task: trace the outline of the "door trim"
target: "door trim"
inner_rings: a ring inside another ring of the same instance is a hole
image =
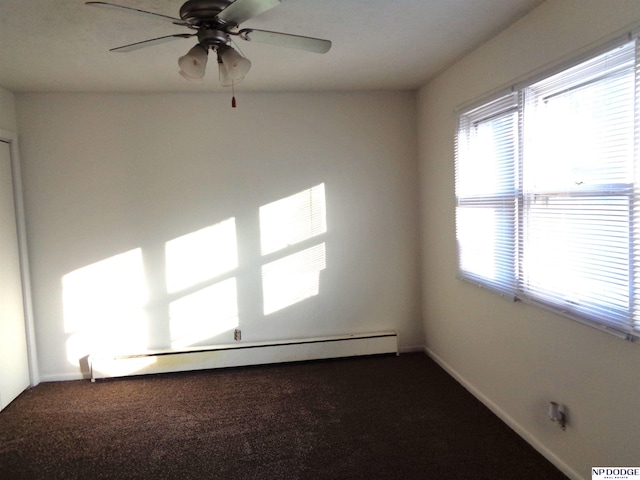
[[[9,144],[13,186],[15,210],[18,240],[21,277],[22,281],[23,303],[25,323],[30,384],[32,388],[40,383],[40,379],[37,356],[31,288],[30,272],[27,245],[21,170],[19,158],[18,143],[18,136],[14,133],[0,129],[0,140]]]

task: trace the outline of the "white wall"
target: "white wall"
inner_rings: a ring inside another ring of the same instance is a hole
[[[123,345],[140,338],[151,348],[170,347],[168,307],[182,296],[167,294],[164,283],[164,243],[231,218],[235,218],[239,266],[219,278],[235,280],[243,342],[386,330],[398,330],[402,349],[424,345],[420,317],[416,113],[415,93],[364,93],[360,94],[239,94],[237,109],[231,109],[229,95],[184,95],[16,94],[33,284],[33,295],[41,378],[45,380],[80,378],[79,360],[93,348],[92,332],[107,336],[117,330]],[[258,207],[323,183],[326,191],[327,232],[317,238],[326,245],[326,269],[321,272],[319,294],[272,314],[262,315],[260,289],[260,267],[265,261],[259,251]],[[228,328],[198,343],[233,343],[233,332]],[[193,294],[216,281],[211,281],[186,291]]]
[[[454,156],[455,108],[587,49],[633,24],[640,24],[640,6],[636,0],[549,0],[513,26],[442,73],[419,92],[418,106],[421,180],[423,281],[423,306],[426,344],[429,351],[470,389],[573,478],[591,478],[590,467],[602,465],[639,465],[640,423],[640,386],[635,371],[640,363],[640,347],[572,321],[520,303],[512,303],[456,279],[456,246],[454,226]],[[568,406],[569,425],[564,432],[546,418],[548,403],[552,399]]]

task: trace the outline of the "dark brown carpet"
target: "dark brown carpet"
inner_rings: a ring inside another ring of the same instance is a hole
[[[0,479],[227,479],[433,479],[550,480],[567,478],[556,469],[424,354],[408,354],[399,356],[377,356],[105,380],[44,383],[22,394],[0,414]]]

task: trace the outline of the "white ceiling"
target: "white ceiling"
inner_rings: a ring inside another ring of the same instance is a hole
[[[236,90],[249,91],[282,91],[416,89],[437,73],[539,5],[544,0],[284,0],[280,5],[246,22],[242,26],[329,39],[334,45],[326,55],[238,40],[236,44],[252,62],[252,69]],[[153,18],[124,11],[84,6],[84,0],[0,0],[0,86],[12,92],[166,92],[223,91],[218,85],[217,66],[210,64],[203,83],[185,81],[178,74],[177,59],[195,44],[195,39],[181,39],[128,53],[109,53],[109,48],[175,33],[192,33],[189,29]],[[177,17],[182,0],[110,0],[118,4]]]

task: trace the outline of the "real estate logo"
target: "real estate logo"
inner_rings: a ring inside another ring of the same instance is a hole
[[[592,480],[640,480],[640,467],[592,467]]]

